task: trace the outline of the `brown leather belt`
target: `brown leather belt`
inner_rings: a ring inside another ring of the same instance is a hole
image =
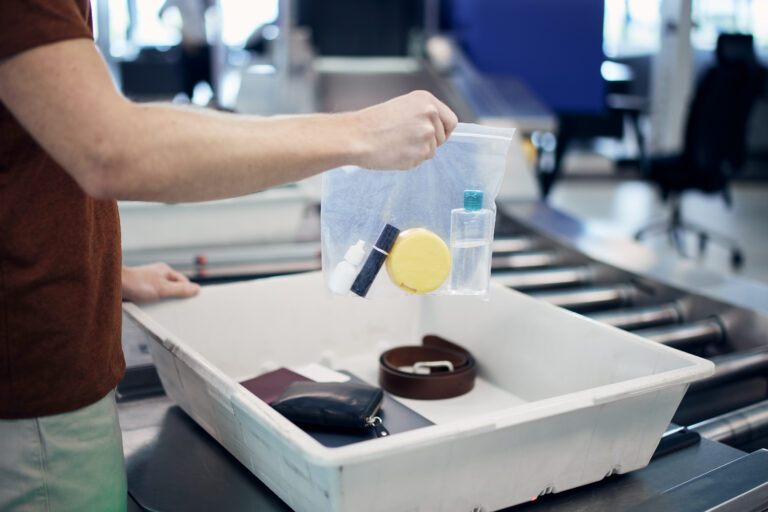
[[[400,397],[422,399],[440,399],[456,397],[470,391],[473,387],[476,374],[476,365],[474,357],[464,348],[434,335],[426,335],[422,340],[422,346],[401,346],[386,351],[380,356],[379,375],[379,384],[385,390]]]

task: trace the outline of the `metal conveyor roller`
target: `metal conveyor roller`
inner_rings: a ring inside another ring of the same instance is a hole
[[[591,315],[594,320],[627,330],[647,328],[679,323],[682,319],[682,315],[677,305],[672,303],[647,307],[627,309],[598,313]]]
[[[637,291],[632,285],[621,284],[612,286],[582,288],[575,290],[571,290],[555,292],[542,292],[531,295],[534,297],[564,308],[576,311],[581,311],[612,308],[630,305]]]
[[[492,267],[494,270],[501,269],[517,269],[543,267],[554,266],[561,263],[562,257],[557,251],[536,251],[534,252],[524,252],[507,255],[492,256]]]
[[[511,253],[529,251],[533,250],[540,246],[540,244],[535,238],[528,236],[513,236],[515,237],[494,238],[492,245],[492,253]]]
[[[633,332],[639,335],[660,343],[682,350],[691,350],[708,345],[721,343],[725,338],[725,332],[720,322],[714,318],[709,318],[700,321],[686,324],[638,330]]]
[[[755,350],[724,355],[711,358],[711,360],[716,366],[714,374],[707,378],[693,383],[690,388],[689,392],[695,392],[713,389],[725,384],[758,376],[764,375],[768,375],[768,348],[760,348]]]
[[[588,284],[592,278],[592,273],[590,267],[572,267],[526,271],[513,271],[496,273],[492,276],[494,281],[509,287],[522,290],[526,290],[552,288]]]
[[[699,433],[702,437],[736,446],[748,443],[768,435],[768,401],[763,401],[689,426],[688,429]]]

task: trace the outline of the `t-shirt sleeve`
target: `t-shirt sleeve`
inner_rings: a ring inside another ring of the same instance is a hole
[[[68,39],[83,38],[93,39],[90,18],[89,0],[0,0],[0,59],[4,59],[35,47]]]

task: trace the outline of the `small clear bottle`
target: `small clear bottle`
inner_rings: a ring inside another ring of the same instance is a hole
[[[483,200],[483,192],[478,190],[464,190],[464,207],[451,210],[450,246],[452,262],[450,281],[450,287],[451,293],[466,295],[483,295],[487,293],[489,284],[491,257],[491,248],[495,217],[493,211],[482,208]]]

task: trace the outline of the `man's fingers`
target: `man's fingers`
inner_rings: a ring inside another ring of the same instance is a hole
[[[443,123],[439,117],[435,117],[431,120],[434,127],[435,134],[435,138],[436,146],[442,145],[445,141],[447,137]]]
[[[430,140],[428,148],[428,152],[426,158],[426,159],[430,159],[434,157],[436,153],[436,151],[438,144],[437,144],[435,139],[434,138]]]
[[[160,268],[163,281],[160,290],[162,297],[190,297],[198,294],[200,290],[200,285],[190,282],[188,278],[182,274],[174,270],[166,264],[162,264]]]
[[[165,274],[165,278],[170,281],[177,282],[189,282],[188,278],[182,274],[174,270],[169,267]]]
[[[445,138],[449,137],[452,132],[455,128],[458,122],[458,119],[456,115],[450,108],[440,101],[436,99],[436,104],[438,109],[440,120],[444,128]]]
[[[198,294],[200,290],[200,286],[194,283],[188,281],[169,281],[171,280],[165,282],[161,289],[163,297],[190,297]]]

